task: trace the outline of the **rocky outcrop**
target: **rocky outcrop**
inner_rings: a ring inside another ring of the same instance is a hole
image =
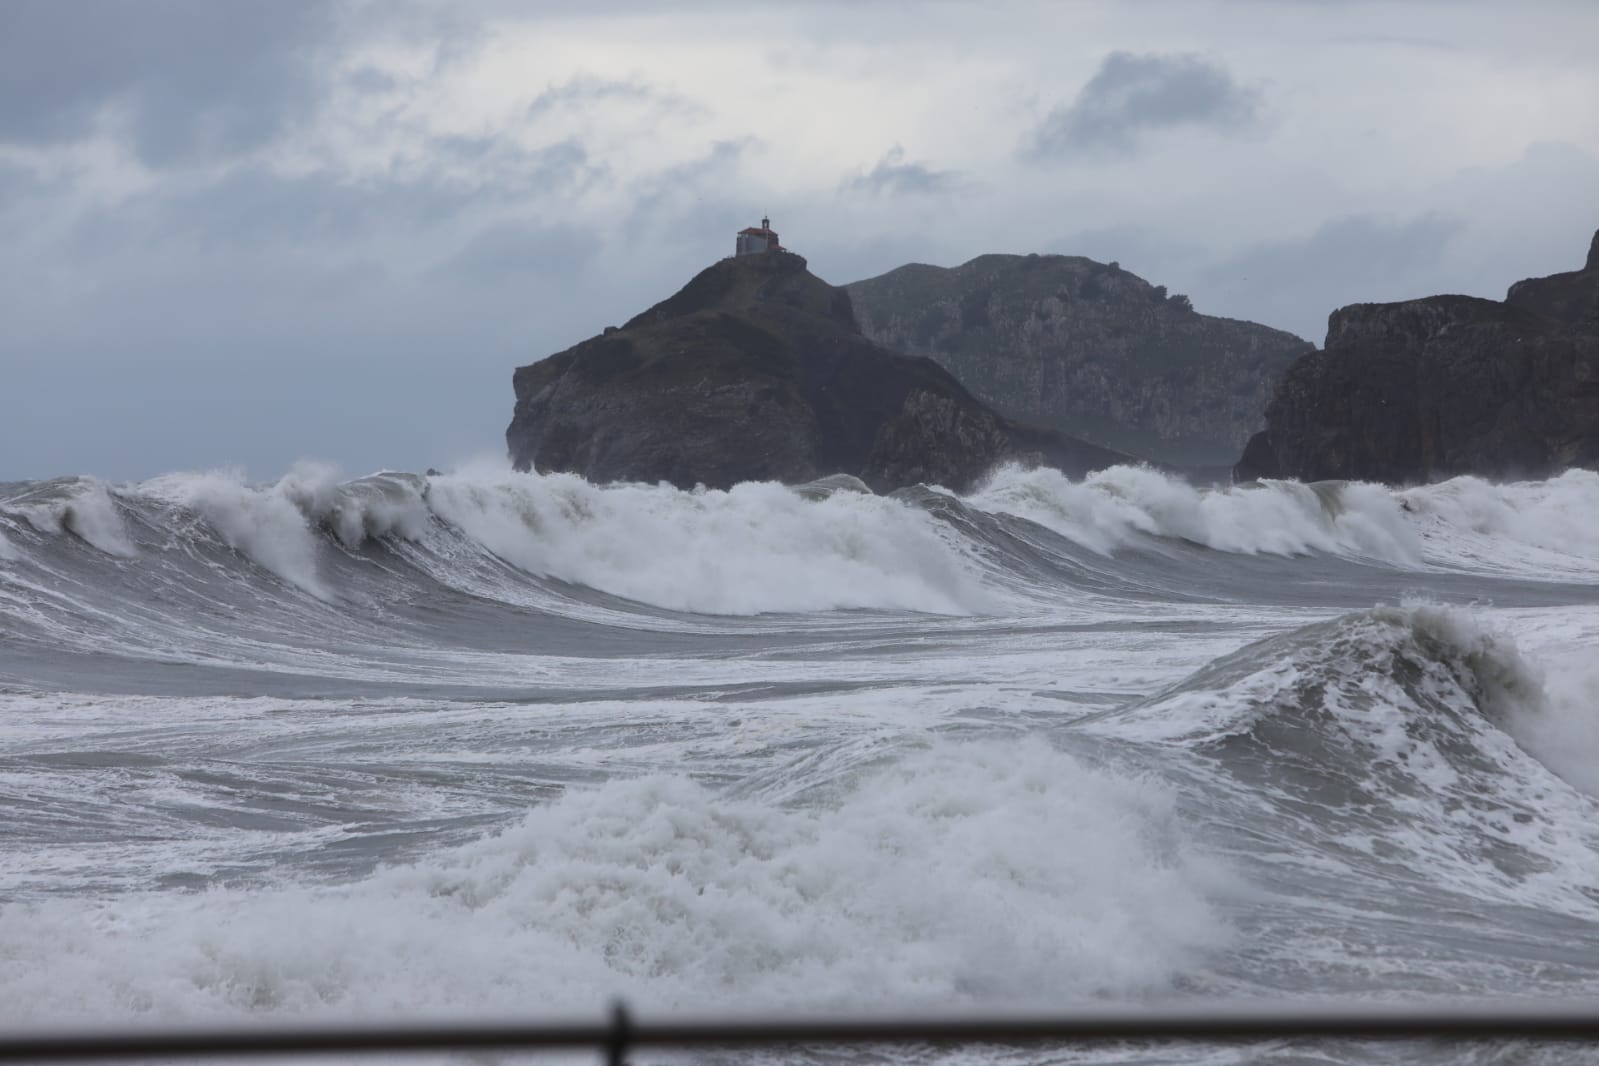
[[[748,479],[800,483],[835,473],[854,475],[879,492],[923,482],[964,489],[1003,459],[1048,463],[1075,474],[1127,459],[1112,451],[1012,423],[984,405],[934,362],[884,350],[859,333],[848,293],[812,276],[801,256],[779,252],[726,259],[704,270],[674,295],[624,324],[515,372],[516,407],[506,437],[512,461],[517,469],[576,472],[594,481],[629,480],[724,488]]]
[[[985,255],[953,269],[914,264],[847,286],[864,334],[888,348],[935,359],[980,398],[1007,416],[1044,425],[1103,444],[1181,465],[1230,464],[1248,437],[1262,426],[1261,413],[1288,364],[1313,346],[1298,337],[1257,324],[1197,314],[1188,301],[1119,268],[1081,257]]]
[[[1492,478],[1544,477],[1569,467],[1599,464],[1599,238],[1597,234],[1583,270],[1516,282],[1503,302],[1460,296],[1438,296],[1392,304],[1357,304],[1333,312],[1324,349],[1303,357],[1290,368],[1266,413],[1266,429],[1250,440],[1235,470],[1236,478],[1292,477],[1304,480],[1354,479],[1413,484],[1469,473]]]

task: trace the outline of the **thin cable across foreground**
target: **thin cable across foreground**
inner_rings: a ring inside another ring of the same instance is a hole
[[[328,1053],[351,1055],[494,1050],[549,1051],[593,1049],[618,1064],[632,1051],[701,1048],[772,1048],[833,1045],[954,1044],[1091,1046],[1130,1043],[1232,1043],[1292,1039],[1482,1042],[1500,1040],[1599,1044],[1599,1006],[1506,1007],[1481,1004],[1426,1011],[1357,1008],[1199,1009],[1161,1012],[1119,1011],[1076,1014],[962,1018],[805,1018],[752,1020],[672,1019],[638,1022],[619,1004],[607,1022],[481,1023],[93,1031],[70,1033],[13,1033],[0,1037],[0,1062],[76,1061],[147,1058],[262,1057]]]

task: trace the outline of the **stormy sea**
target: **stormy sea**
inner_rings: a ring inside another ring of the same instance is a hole
[[[615,996],[641,1016],[1015,1011],[1211,1002],[1561,1002],[1599,995],[1599,474],[1500,485],[1469,478],[1416,488],[1292,481],[1204,489],[1146,467],[1118,467],[1075,481],[1048,470],[1002,469],[967,496],[929,485],[879,497],[848,478],[694,491],[508,472],[488,464],[442,475],[386,472],[350,480],[310,465],[266,485],[215,472],[115,485],[83,477],[0,485],[0,1022],[6,1026],[481,1017],[601,1018]],[[816,1053],[830,1061],[1570,1062],[1575,1049],[1277,1043],[1242,1047]]]

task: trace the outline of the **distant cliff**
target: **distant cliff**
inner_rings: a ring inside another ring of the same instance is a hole
[[[923,482],[965,489],[997,463],[1008,459],[1048,463],[1077,475],[1127,458],[1084,442],[1015,424],[984,405],[934,362],[885,350],[859,333],[848,292],[813,277],[797,254],[774,252],[726,259],[703,270],[681,290],[623,325],[514,372],[516,406],[506,436],[512,463],[519,469],[577,472],[594,481],[629,480],[724,487],[746,480],[801,482],[834,473],[854,474],[879,492]]]
[[[1080,257],[985,255],[953,269],[914,264],[847,286],[864,334],[888,348],[936,359],[976,395],[1008,416],[1045,425],[1112,447],[1177,464],[1227,466],[1262,423],[1261,413],[1286,366],[1313,346],[1294,335],[1252,323],[1197,314],[1188,301],[1115,266]]]
[[[1569,467],[1599,465],[1599,237],[1596,233],[1583,269],[1515,283],[1503,302],[1462,296],[1436,296],[1398,303],[1350,305],[1331,314],[1325,348],[1301,358],[1290,368],[1266,413],[1266,429],[1250,440],[1235,471],[1237,478],[1361,479],[1395,483],[1425,482],[1468,473],[1495,478],[1544,477]]]

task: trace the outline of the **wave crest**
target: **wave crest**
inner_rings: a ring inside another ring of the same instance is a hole
[[[1599,562],[1599,473],[1574,469],[1549,480],[1498,484],[1468,476],[1400,491],[1396,495],[1428,543],[1428,556],[1442,564],[1546,578],[1552,575],[1591,576]]]
[[[1281,863],[1300,862],[1308,872],[1337,862],[1351,889],[1361,883],[1378,896],[1408,882],[1427,892],[1438,883],[1478,897],[1537,905],[1590,918],[1599,908],[1583,888],[1599,873],[1592,803],[1521,742],[1530,723],[1548,712],[1544,675],[1511,641],[1463,609],[1418,605],[1375,608],[1257,642],[1211,664],[1160,695],[1087,723],[1090,729],[1148,742],[1182,745],[1221,785],[1222,802],[1282,851]]]
[[[1140,536],[1182,539],[1226,553],[1300,555],[1314,552],[1376,559],[1406,567],[1420,562],[1422,546],[1387,489],[1363,483],[1304,484],[1280,480],[1227,488],[1200,488],[1147,467],[1115,467],[1092,474],[1077,483],[1049,468],[1026,469],[1012,466],[999,469],[967,502],[990,512],[1008,512],[1035,522],[1103,554],[1136,543]]]
[[[138,554],[119,513],[110,487],[98,479],[87,477],[66,477],[30,485],[22,492],[0,502],[0,511],[23,520],[37,532],[47,535],[69,533],[108,555],[130,558]]]
[[[317,571],[318,543],[307,516],[329,508],[337,490],[337,474],[329,467],[308,464],[299,466],[274,484],[266,487],[250,486],[238,472],[184,473],[166,475],[143,483],[136,489],[141,495],[195,513],[229,546],[296,587],[321,599],[332,599],[332,593]]]
[[[994,608],[996,600],[962,552],[960,542],[925,513],[893,499],[848,490],[808,496],[774,483],[744,483],[727,490],[680,491],[669,487],[626,484],[595,486],[572,474],[443,476],[429,482],[428,504],[436,514],[499,557],[532,574],[559,579],[667,609],[729,615],[878,607],[960,615]]]

